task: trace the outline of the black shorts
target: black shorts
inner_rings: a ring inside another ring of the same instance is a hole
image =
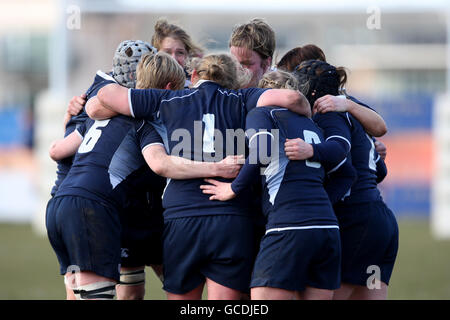
[[[125,209],[120,210],[120,220],[122,225],[121,248],[121,263],[122,267],[136,267],[162,264],[162,237],[164,225],[162,209],[157,203],[150,207],[148,203],[136,202]]]
[[[307,286],[315,288],[333,290],[339,288],[340,284],[340,264],[341,260],[339,232],[337,228],[321,228],[277,231],[267,233],[262,239],[260,250],[256,259],[251,282],[251,287],[271,287],[294,291],[303,291]]]
[[[254,250],[254,235],[253,230],[254,224],[251,218],[234,215],[216,215],[212,216],[189,217],[165,220],[165,225],[163,241],[164,290],[176,294],[184,294],[194,289],[208,278],[226,287],[248,293],[253,262]]]
[[[119,281],[120,270],[120,237],[121,229],[117,211],[112,207],[86,198],[75,196],[62,196],[51,199],[47,205],[46,216],[46,224],[48,237],[60,264],[60,273],[64,274],[71,270],[92,271],[98,275]]]
[[[339,222],[340,228],[342,248],[342,282],[352,284],[366,286],[368,280],[374,273],[375,268],[379,268],[381,281],[388,284],[391,276],[397,255],[399,236],[397,221],[391,210],[387,207],[383,201],[374,201],[376,202],[348,205],[339,205],[335,206],[335,212]]]

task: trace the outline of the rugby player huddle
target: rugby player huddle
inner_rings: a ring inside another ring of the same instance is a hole
[[[398,228],[394,215],[384,203],[376,185],[386,177],[386,146],[373,139],[387,133],[385,122],[374,110],[345,92],[346,70],[327,64],[324,52],[314,44],[292,49],[274,66],[272,59],[275,48],[275,32],[260,18],[234,27],[229,43],[230,53],[205,55],[184,30],[164,20],[157,20],[151,44],[144,41],[123,41],[115,51],[111,73],[98,72],[86,93],[71,100],[64,119],[65,137],[52,143],[49,156],[58,163],[57,179],[47,207],[46,222],[49,240],[57,256],[69,299],[143,299],[145,294],[145,266],[151,266],[162,281],[168,299],[201,299],[206,284],[208,299],[385,299],[398,248]]]

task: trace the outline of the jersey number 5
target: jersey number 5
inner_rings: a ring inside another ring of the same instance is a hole
[[[375,146],[373,141],[371,137],[367,134],[366,135],[367,139],[368,138],[370,145],[369,158],[368,165],[371,170],[375,171],[377,170],[377,166],[375,160]]]
[[[321,143],[319,136],[314,132],[309,130],[303,130],[304,141],[311,144],[317,144]],[[321,166],[322,165],[318,162],[315,162],[306,160],[305,162],[306,166],[314,168],[320,168]]]
[[[79,153],[87,153],[93,150],[102,133],[102,130],[99,130],[99,128],[107,126],[110,120],[111,119],[106,119],[108,120],[96,120],[94,124],[92,126],[88,131],[83,140],[83,141],[78,150]]]

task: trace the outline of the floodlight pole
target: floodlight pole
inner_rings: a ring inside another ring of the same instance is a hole
[[[67,31],[66,20],[67,16],[66,12],[67,6],[67,0],[60,0],[56,2],[57,12],[56,24],[53,28],[49,45],[49,60],[48,64],[49,72],[49,83],[50,93],[55,96],[62,96],[65,100],[67,91],[67,73],[68,66]]]
[[[446,94],[437,97],[433,109],[433,123],[432,127],[434,150],[433,177],[431,183],[431,212],[430,219],[431,229],[434,237],[438,239],[450,239],[450,140],[450,131],[449,127],[450,119],[450,74],[449,70],[450,64],[450,8],[447,8],[445,13],[446,25]]]

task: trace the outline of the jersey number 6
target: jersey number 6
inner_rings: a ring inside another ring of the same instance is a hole
[[[97,129],[99,128],[107,126],[110,120],[111,119],[106,119],[108,120],[96,120],[85,136],[82,143],[78,149],[78,153],[87,153],[91,151],[92,151],[100,137],[101,137],[102,131],[102,130]]]

